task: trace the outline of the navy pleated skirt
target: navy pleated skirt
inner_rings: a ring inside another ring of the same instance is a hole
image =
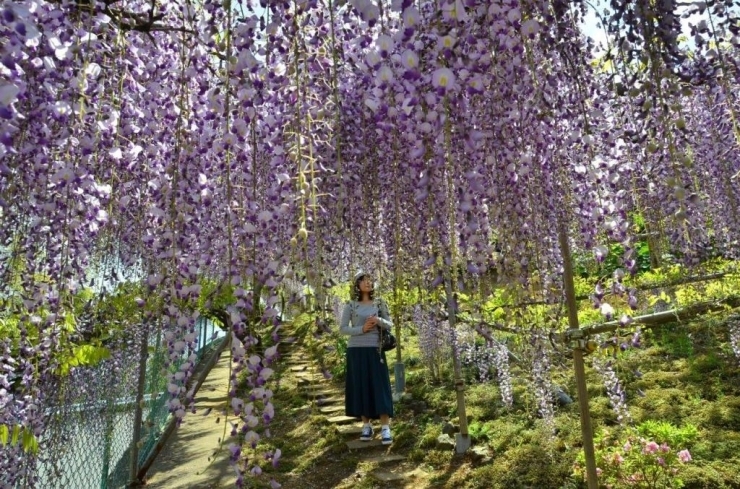
[[[347,349],[346,357],[347,363],[345,393],[345,408],[347,416],[358,417],[364,416],[371,419],[379,419],[381,414],[394,415],[389,372],[384,352],[379,353],[377,347],[352,347]]]

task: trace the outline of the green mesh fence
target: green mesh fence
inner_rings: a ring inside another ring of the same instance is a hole
[[[49,413],[49,429],[40,444],[40,451],[36,463],[34,487],[54,489],[112,489],[125,488],[130,478],[130,461],[133,440],[140,358],[140,342],[132,340],[112,350],[112,358],[92,368],[76,368],[65,381],[55,397],[63,402]],[[167,371],[164,366],[167,348],[160,336],[149,340],[146,370],[145,397],[142,406],[142,419],[141,436],[137,443],[139,451],[137,468],[151,455],[162,435],[170,417],[166,404]],[[198,362],[208,358],[223,340],[223,332],[210,321],[201,319],[196,326],[199,337]],[[169,367],[176,372],[183,360]]]
[[[140,443],[139,463],[140,467],[153,451],[168,421],[169,413],[166,405],[167,395],[157,395],[165,391],[166,379],[164,375],[160,374],[164,361],[164,349],[157,347],[158,354],[153,356],[152,367],[152,374],[148,378],[147,392],[150,394],[147,408],[144,413],[144,429],[142,439]],[[198,363],[208,356],[217,347],[224,338],[213,339],[215,325],[210,321],[203,321],[199,330],[199,344],[204,346],[197,351]],[[179,367],[181,362],[171,367],[176,371]]]

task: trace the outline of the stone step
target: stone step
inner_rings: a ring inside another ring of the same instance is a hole
[[[315,368],[304,368],[301,370],[296,370],[292,372],[294,372],[296,376],[315,376],[319,377],[324,378],[322,372],[319,370]]]
[[[376,456],[364,458],[361,460],[362,462],[382,464],[392,462],[405,460],[406,457],[399,455],[392,454],[390,455],[386,455]]]
[[[309,411],[311,408],[311,404],[306,404],[299,407],[297,407],[290,409],[290,411],[296,413],[296,412]]]
[[[351,435],[355,436],[361,434],[362,428],[362,424],[355,425],[349,425],[337,426],[337,431],[342,435]]]
[[[414,473],[409,473],[403,472],[397,473],[379,469],[370,472],[370,476],[381,482],[387,482],[400,481],[414,476]]]
[[[308,364],[305,364],[301,365],[290,366],[290,371],[295,372],[301,372],[305,371],[308,367]]]
[[[296,375],[297,382],[306,382],[317,387],[318,387],[325,383],[326,381],[323,376],[319,375],[309,375],[304,373],[300,373]]]
[[[318,405],[323,406],[340,403],[344,402],[344,396],[334,396],[330,397],[318,396],[316,401]]]
[[[320,375],[316,375],[308,374],[304,372],[296,374],[295,378],[299,380],[304,380],[311,383],[318,385],[324,382],[324,378]]]
[[[359,419],[357,418],[347,416],[343,415],[340,415],[336,416],[327,418],[327,421],[332,424],[339,425],[341,425],[359,421]]]
[[[369,441],[353,440],[346,443],[347,447],[351,450],[358,449],[364,449],[383,446],[380,439],[376,439]]]
[[[316,386],[305,387],[301,389],[303,394],[316,397],[328,397],[338,395],[344,395],[344,389],[343,389],[329,385],[314,385]]]
[[[326,406],[328,407],[323,407],[319,409],[319,412],[323,414],[333,414],[346,411],[344,406]]]

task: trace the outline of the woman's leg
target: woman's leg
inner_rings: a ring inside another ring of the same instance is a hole
[[[389,415],[387,414],[381,414],[380,417],[380,423],[382,426],[386,426],[389,425]],[[364,417],[363,420],[364,422]]]
[[[364,424],[368,424],[370,423],[370,419],[369,418],[365,416],[361,416],[362,421]]]

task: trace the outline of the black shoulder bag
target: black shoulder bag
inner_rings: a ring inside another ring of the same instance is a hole
[[[380,342],[379,346],[380,350],[385,351],[393,350],[397,344],[396,339],[390,331],[378,326],[380,333]],[[381,307],[386,306],[382,302],[378,304],[378,315],[380,318],[380,313]],[[390,317],[388,313],[387,308],[385,308],[385,313],[387,317]]]

